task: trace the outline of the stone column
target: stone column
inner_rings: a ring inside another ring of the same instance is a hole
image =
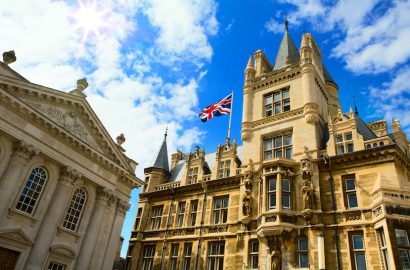
[[[325,270],[325,251],[324,240],[324,236],[322,232],[321,232],[317,234],[318,240],[318,269],[321,270]]]
[[[84,236],[80,251],[76,265],[75,269],[91,269],[90,265],[93,254],[96,247],[96,243],[101,229],[101,223],[103,222],[105,209],[106,209],[108,201],[113,197],[113,192],[111,189],[104,187],[99,187],[97,190],[97,196],[91,218]]]
[[[22,175],[26,166],[33,156],[39,153],[34,147],[34,146],[23,141],[17,141],[14,146],[14,152],[8,165],[5,172],[0,180],[0,220],[5,222],[8,210],[13,201],[16,197],[24,180],[25,180]]]
[[[34,246],[33,246],[24,269],[29,270],[42,270],[49,254],[49,249],[53,239],[55,237],[58,225],[65,213],[64,211],[70,195],[72,191],[74,181],[80,178],[81,174],[74,169],[67,167],[62,168],[60,177],[52,199],[42,222],[38,233],[34,242]]]
[[[102,268],[97,268],[99,269],[108,270],[112,270],[113,264],[118,247],[119,240],[121,236],[121,232],[126,213],[130,207],[130,204],[126,201],[122,200],[118,200],[116,214],[114,223],[104,258],[103,264]]]
[[[279,172],[277,175],[276,192],[277,192],[276,201],[276,209],[281,211],[283,210],[282,201],[282,183],[283,173],[284,173],[280,167],[278,167]]]
[[[102,223],[102,227],[97,241],[96,248],[93,254],[90,267],[93,269],[102,269],[102,264],[104,259],[104,255],[106,251],[110,239],[110,235],[113,227],[114,221],[116,214],[116,205],[117,199],[114,195],[108,200],[108,204],[104,216],[106,217]]]

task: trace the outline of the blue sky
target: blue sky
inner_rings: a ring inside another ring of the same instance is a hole
[[[410,76],[410,5],[409,1],[361,0],[332,1],[324,0],[233,1],[195,0],[107,0],[95,2],[94,16],[79,17],[80,6],[92,7],[92,1],[2,0],[0,4],[0,25],[7,26],[0,29],[0,50],[5,51],[15,49],[18,61],[11,66],[33,82],[65,91],[74,90],[77,78],[87,77],[90,85],[86,92],[88,101],[114,138],[123,131],[126,138],[124,146],[129,156],[140,163],[137,173],[142,178],[144,167],[149,165],[162,140],[165,127],[169,126],[168,146],[170,154],[177,148],[187,152],[197,144],[209,151],[214,151],[219,143],[223,143],[226,135],[229,117],[225,116],[203,123],[197,119],[198,112],[204,107],[224,97],[232,90],[235,94],[231,137],[240,141],[243,76],[249,53],[262,49],[273,64],[283,33],[283,19],[286,15],[290,23],[290,33],[299,48],[302,31],[311,32],[322,51],[324,63],[338,85],[343,110],[348,111],[353,104],[352,95],[356,97],[360,115],[367,121],[384,118],[390,123],[392,118],[399,118],[403,129],[410,134],[410,85],[407,80]],[[122,254],[125,254],[137,204],[139,189],[132,192],[132,207],[127,216],[123,232],[125,243]],[[97,33],[84,34],[93,25]]]

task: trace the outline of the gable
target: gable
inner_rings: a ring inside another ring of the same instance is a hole
[[[18,73],[12,69],[6,64],[0,61],[0,75],[3,76],[19,80],[26,82],[30,82]]]
[[[14,80],[9,80],[0,75],[0,89],[6,92],[17,99],[31,109],[48,120],[51,123],[71,135],[77,140],[103,155],[127,171],[134,173],[130,165],[129,159],[124,155],[121,147],[114,142],[84,97],[79,96],[67,93],[37,85]],[[1,81],[7,81],[6,83]]]

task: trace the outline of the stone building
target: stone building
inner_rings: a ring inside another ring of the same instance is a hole
[[[338,96],[338,86],[325,67],[320,49],[310,33],[303,34],[299,51],[286,28],[273,65],[260,49],[251,56],[245,70],[245,81],[243,91],[242,146],[229,139],[212,154],[197,147],[193,153],[185,154],[179,151],[172,154],[169,168],[165,139],[153,166],[145,169],[145,181],[139,203],[128,251],[127,270],[168,269],[201,269],[216,270],[261,269],[265,270],[306,269],[328,269],[379,270],[410,269],[410,164],[409,143],[398,120],[393,120],[389,134],[385,119],[365,124],[356,108],[346,113],[342,112]]]
[[[130,190],[142,183],[134,173],[137,163],[126,156],[121,145],[124,141],[124,136],[118,136],[116,144],[112,139],[86,100],[82,92],[88,85],[85,79],[79,80],[76,89],[68,93],[31,83],[8,66],[15,58],[14,52],[6,52],[0,65],[0,269],[33,270],[112,269],[119,241],[125,214],[129,206]]]

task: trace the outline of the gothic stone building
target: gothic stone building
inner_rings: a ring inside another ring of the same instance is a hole
[[[91,108],[82,92],[88,84],[84,79],[78,81],[76,89],[68,93],[31,83],[8,66],[15,59],[14,52],[4,53],[4,62],[0,62],[0,269],[33,270],[112,269],[126,210],[129,206],[130,190],[142,183],[134,174],[137,163],[126,156],[120,144],[124,141],[123,136],[119,136],[117,143],[113,141]]]
[[[267,270],[304,269],[328,269],[379,270],[410,269],[410,164],[409,143],[397,120],[393,120],[389,134],[385,119],[365,124],[356,110],[342,113],[338,96],[338,87],[323,64],[321,51],[310,33],[303,34],[299,51],[286,29],[273,66],[261,50],[250,57],[246,68],[243,93],[242,146],[228,140],[213,153],[207,153],[197,147],[193,153],[185,154],[179,151],[172,155],[169,169],[165,139],[153,166],[145,169],[145,180],[129,245],[127,261],[127,270],[196,269],[220,270],[259,269]]]

